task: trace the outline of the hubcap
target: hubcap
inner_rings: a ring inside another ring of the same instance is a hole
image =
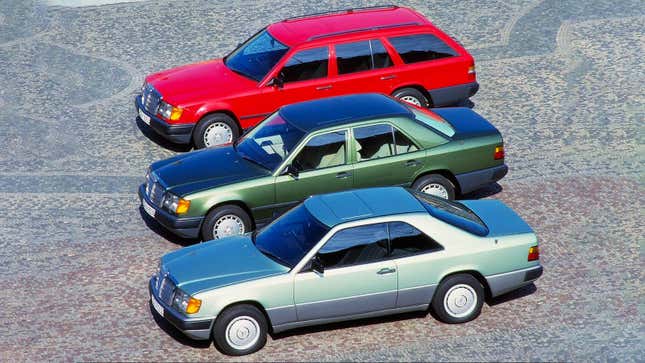
[[[235,318],[227,325],[225,333],[226,340],[229,345],[235,349],[240,350],[244,350],[250,348],[259,340],[260,330],[258,322],[254,318],[247,316],[241,316]]]
[[[240,235],[245,232],[245,228],[241,218],[236,215],[231,214],[225,215],[219,218],[214,225],[213,229],[213,233],[214,239],[217,239],[230,236]]]
[[[414,105],[417,106],[422,106],[421,103],[421,101],[417,98],[413,96],[404,96],[400,98],[401,100]]]
[[[449,315],[456,318],[461,318],[467,316],[473,312],[477,304],[477,295],[475,291],[471,286],[464,284],[459,284],[450,288],[450,289],[446,294],[444,298],[444,308]]]
[[[442,185],[437,183],[430,183],[422,188],[421,191],[423,193],[439,197],[446,199],[448,199],[448,192],[446,188]]]
[[[224,144],[232,142],[233,133],[231,128],[226,124],[222,122],[215,122],[207,127],[203,135],[205,147],[209,147]]]

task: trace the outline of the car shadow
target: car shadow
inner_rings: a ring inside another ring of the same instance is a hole
[[[524,286],[520,288],[494,298],[490,298],[486,301],[489,306],[493,306],[513,300],[525,297],[531,295],[537,291],[537,288],[533,282],[529,284]]]
[[[180,237],[176,235],[169,231],[161,225],[156,220],[151,217],[145,212],[141,206],[139,208],[139,212],[144,222],[150,229],[161,237],[169,241],[169,242],[177,244],[183,247],[195,244],[200,242],[200,239],[195,238],[193,239]]]
[[[461,195],[459,199],[480,199],[488,197],[495,195],[499,193],[503,190],[503,187],[497,183],[493,183],[472,192]]]
[[[208,349],[211,345],[211,340],[195,340],[190,338],[185,335],[179,330],[165,319],[158,314],[154,309],[151,302],[149,302],[149,306],[150,312],[155,322],[161,329],[178,342],[183,345],[189,346],[195,348]]]
[[[162,147],[169,150],[176,152],[189,152],[192,148],[192,144],[177,144],[169,141],[161,136],[153,130],[150,126],[145,123],[138,117],[136,117],[136,124],[139,129],[143,135],[153,142]]]

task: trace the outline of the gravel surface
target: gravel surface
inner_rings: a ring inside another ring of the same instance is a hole
[[[161,255],[188,244],[143,221],[135,192],[150,162],[185,151],[139,130],[131,101],[145,74],[174,66],[221,56],[265,24],[293,15],[368,4],[360,1],[142,1],[92,6],[82,0],[62,1],[2,0],[0,6],[0,194],[11,211],[0,216],[0,301],[0,361],[229,360],[208,343],[191,341],[151,314],[146,283]],[[250,361],[389,360],[457,360],[642,361],[645,354],[645,331],[643,327],[643,178],[645,155],[643,146],[645,10],[641,1],[406,1],[464,44],[476,58],[480,92],[473,98],[475,109],[494,123],[504,135],[509,173],[505,180],[470,197],[503,199],[534,227],[539,237],[545,274],[537,283],[487,304],[478,320],[462,325],[443,325],[427,314],[412,314],[302,329],[271,337],[263,351],[234,360]]]

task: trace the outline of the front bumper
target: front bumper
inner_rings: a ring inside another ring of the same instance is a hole
[[[179,217],[172,214],[154,204],[148,197],[145,192],[145,184],[141,184],[138,191],[139,199],[143,202],[145,200],[149,206],[151,206],[155,211],[154,216],[150,215],[144,208],[144,212],[164,227],[173,233],[181,237],[188,238],[195,238],[199,237],[200,228],[204,217]]]
[[[461,193],[465,194],[478,189],[486,185],[496,182],[504,177],[508,171],[507,165],[503,164],[498,166],[478,170],[466,173],[455,175],[459,185]]]
[[[160,299],[157,298],[158,295],[155,286],[156,277],[154,275],[149,281],[149,288],[150,298],[153,299],[163,308],[162,315],[160,314],[165,320],[169,322],[184,334],[193,339],[200,340],[206,340],[210,339],[210,333],[215,319],[199,319],[189,318],[178,312]],[[154,306],[151,299],[150,302],[155,312],[159,313]]]
[[[134,100],[137,113],[137,119],[144,123],[148,124],[155,132],[170,141],[179,144],[189,144],[191,140],[194,124],[169,124],[162,119],[145,111],[141,103],[141,96],[137,95]],[[140,111],[150,118],[150,122],[148,123],[141,119],[138,113]]]

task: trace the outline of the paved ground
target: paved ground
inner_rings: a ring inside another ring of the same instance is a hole
[[[510,173],[500,184],[473,197],[499,198],[514,207],[538,232],[546,274],[536,284],[486,306],[479,320],[460,326],[441,325],[429,315],[417,314],[300,330],[271,338],[264,350],[241,360],[508,360],[641,361],[645,355],[643,287],[643,149],[645,10],[641,1],[438,1],[409,2],[471,50],[476,59],[481,90],[474,99],[475,109],[493,121],[505,136]],[[159,256],[186,243],[150,229],[142,220],[135,192],[149,162],[183,150],[165,149],[141,133],[134,119],[131,101],[145,74],[177,65],[220,56],[265,24],[292,15],[363,4],[359,1],[275,2],[265,1],[150,1],[86,7],[62,7],[29,0],[2,0],[0,6],[0,194],[8,211],[0,216],[0,302],[0,361],[27,360],[227,360],[211,345],[188,341],[167,325],[154,320],[148,305],[146,284]]]

